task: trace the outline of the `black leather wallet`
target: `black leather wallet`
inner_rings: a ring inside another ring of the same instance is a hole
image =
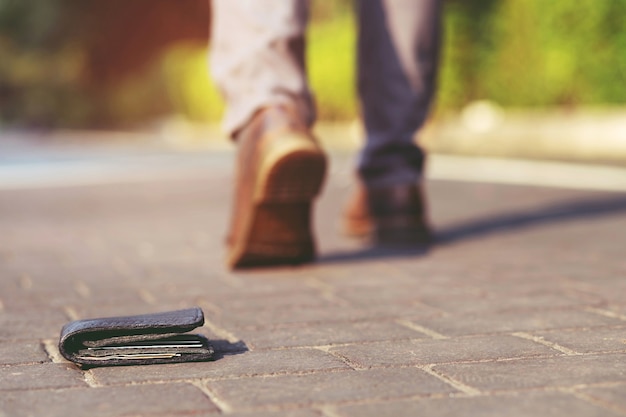
[[[144,315],[80,320],[68,323],[62,328],[59,346],[60,353],[68,360],[82,365],[99,366],[172,363],[209,360],[214,353],[207,338],[201,335],[185,333],[203,325],[204,319],[202,309],[196,308]]]

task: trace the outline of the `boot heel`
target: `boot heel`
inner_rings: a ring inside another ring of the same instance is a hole
[[[311,204],[307,202],[299,203],[280,203],[270,202],[258,204],[255,208],[247,240],[239,252],[231,262],[235,267],[243,267],[255,265],[296,264],[307,262],[313,259],[315,252],[314,242],[310,230],[310,224]]]

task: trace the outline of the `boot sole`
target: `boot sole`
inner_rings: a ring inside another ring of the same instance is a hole
[[[432,235],[429,227],[425,224],[420,222],[416,222],[412,216],[395,216],[377,222],[377,226],[373,235],[375,244],[383,246],[410,247],[424,247],[429,246],[432,242]]]
[[[319,193],[325,176],[327,162],[324,153],[309,139],[295,135],[282,141],[281,145],[272,149],[270,154],[265,156],[257,177],[251,206],[248,211],[249,215],[245,216],[242,235],[231,247],[228,263],[232,268],[242,268],[255,266],[286,265],[293,265],[311,261],[315,255],[315,245],[311,230],[311,210],[312,202]]]

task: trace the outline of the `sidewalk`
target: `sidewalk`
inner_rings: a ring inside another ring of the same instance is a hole
[[[432,220],[441,242],[426,254],[374,250],[340,236],[337,220],[353,177],[349,158],[334,156],[331,173],[316,213],[320,257],[317,263],[299,268],[278,268],[234,273],[224,269],[222,248],[229,209],[232,153],[214,152],[149,159],[109,159],[81,154],[77,159],[123,168],[133,164],[138,174],[128,180],[119,175],[107,181],[83,180],[0,188],[0,416],[169,416],[198,415],[330,417],[365,416],[501,416],[625,416],[626,407],[626,193],[517,185],[430,179],[428,183]],[[213,362],[169,365],[99,368],[83,371],[62,359],[56,346],[61,325],[72,319],[163,311],[201,305],[207,320],[201,331],[213,341],[218,354]],[[64,176],[71,179],[86,173],[73,167]]]

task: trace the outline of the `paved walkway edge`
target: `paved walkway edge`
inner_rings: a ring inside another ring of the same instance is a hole
[[[228,163],[224,159],[233,157],[233,150],[206,152],[206,159],[197,153],[189,153],[187,158],[182,154],[146,155],[128,156],[122,159],[118,158],[92,160],[84,158],[59,162],[37,161],[0,165],[0,190],[15,189],[50,188],[61,188],[102,184],[160,181],[164,180],[187,179],[209,171],[214,163]],[[429,157],[426,176],[431,179],[552,187],[587,190],[626,192],[626,168],[600,165],[527,160],[439,155],[434,154]]]

